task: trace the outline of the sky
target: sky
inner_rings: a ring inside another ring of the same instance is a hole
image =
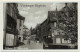
[[[31,27],[34,28],[35,28],[37,24],[40,24],[47,19],[48,15],[48,11],[55,11],[57,7],[57,9],[58,11],[62,9],[65,5],[64,3],[18,3],[18,7],[19,13],[21,16],[25,17],[25,20],[24,25],[28,28],[30,29]]]

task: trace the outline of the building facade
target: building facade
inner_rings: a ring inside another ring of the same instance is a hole
[[[6,6],[6,10],[5,8],[6,12],[5,16],[6,15],[5,17],[6,19],[5,18],[6,22],[5,25],[6,23],[5,29],[6,33],[5,31],[4,40],[4,45],[7,46],[16,46],[17,34],[17,28],[16,30],[17,26],[16,28],[17,22],[16,23],[17,19],[17,15],[18,11],[17,6],[19,6],[15,3],[9,4],[11,3],[7,3]]]
[[[23,31],[23,40],[26,40],[29,35],[30,37],[30,31],[24,24],[23,28],[24,26]]]
[[[4,12],[4,34],[3,38],[4,42],[3,40],[3,45],[4,47],[2,48],[8,47],[12,47],[17,46],[18,38],[18,36],[20,32],[19,29],[20,29],[19,25],[20,27],[19,23],[20,24],[24,25],[23,24],[24,19],[22,19],[24,17],[19,17],[19,12],[17,6],[18,8],[18,4],[16,3],[6,3],[4,4],[5,8],[3,14]],[[22,20],[22,24],[20,21]]]
[[[23,32],[24,26],[23,28],[24,24],[25,18],[20,15],[18,16],[19,18],[17,20],[18,24],[17,22],[18,26],[18,35],[19,33],[18,37],[21,43],[22,41],[23,43]]]
[[[77,4],[76,3],[67,4],[66,2],[64,7],[62,8],[62,10],[59,11],[57,11],[57,8],[56,11],[48,11],[48,18],[42,23],[37,27],[36,32],[38,33],[35,35],[38,36],[38,37],[40,41],[44,41],[44,37],[51,37],[52,40],[53,40],[53,43],[52,44],[61,44],[62,45],[65,44],[66,46],[67,44],[71,44],[72,43],[72,38],[71,37],[75,37],[75,42],[77,37],[77,10],[76,9],[77,9]],[[75,35],[73,35],[73,31]],[[73,11],[72,9],[74,9]],[[76,22],[74,22],[75,20]],[[73,29],[75,29],[74,31]],[[74,24],[74,23],[76,23]],[[75,7],[75,8],[74,8]],[[73,15],[74,14],[74,15]],[[75,19],[74,18],[75,18]],[[75,28],[76,27],[76,28]],[[75,36],[76,36],[76,37]]]

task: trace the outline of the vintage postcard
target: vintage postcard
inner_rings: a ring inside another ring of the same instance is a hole
[[[3,26],[4,26],[3,29],[3,50],[40,50],[38,49],[42,50],[47,49],[51,50],[60,49],[64,50],[65,49],[69,50],[72,49],[74,50],[75,48],[77,51],[78,47],[78,2],[31,2],[33,3],[29,2],[7,2],[3,3],[3,23],[4,21]]]

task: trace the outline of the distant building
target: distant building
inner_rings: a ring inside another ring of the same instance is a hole
[[[27,36],[29,36],[29,31],[30,31],[24,24],[23,29],[23,40],[27,39]]]

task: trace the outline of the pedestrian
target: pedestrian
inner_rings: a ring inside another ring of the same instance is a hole
[[[30,35],[28,38],[28,44],[30,44]]]

